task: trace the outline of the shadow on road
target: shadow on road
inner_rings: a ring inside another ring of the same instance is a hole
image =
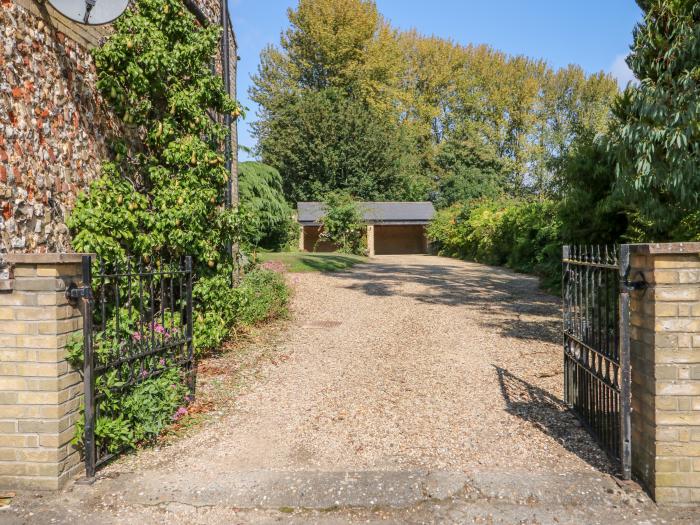
[[[598,470],[612,474],[616,474],[616,467],[612,465],[604,451],[598,447],[587,432],[581,425],[575,415],[569,411],[563,401],[550,393],[514,375],[507,370],[500,367],[494,366],[498,375],[498,380],[502,395],[506,403],[506,409],[509,413],[530,423],[559,442],[568,450],[572,452]]]
[[[446,260],[444,264],[434,262],[424,264],[416,263],[420,256],[412,256],[403,263],[400,257],[385,262],[381,259],[371,264],[358,266],[349,271],[337,273],[337,277],[354,281],[347,288],[357,290],[371,296],[387,296],[399,295],[422,303],[475,308],[485,313],[483,324],[498,331],[508,337],[557,343],[560,337],[560,300],[539,290],[539,284],[536,278],[497,267],[491,267],[474,263]],[[433,261],[442,260],[434,257]]]

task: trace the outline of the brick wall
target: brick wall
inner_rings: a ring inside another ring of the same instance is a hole
[[[63,18],[47,4],[29,0],[0,0],[0,253],[53,253],[70,251],[70,240],[65,220],[75,202],[77,194],[99,175],[102,160],[108,157],[107,143],[111,135],[124,133],[121,124],[108,110],[96,89],[96,73],[88,50],[110,33],[111,27],[86,27]],[[197,0],[214,24],[219,24],[219,0]],[[234,35],[231,31],[232,92],[235,96],[236,47]],[[234,153],[238,150],[235,126],[233,132]],[[217,69],[221,71],[219,59]]]
[[[81,274],[80,257],[75,255],[30,255],[8,255],[9,262],[13,264],[14,277],[11,290],[0,291],[0,489],[57,489],[82,469],[79,452],[69,443],[74,435],[83,389],[81,376],[65,362],[65,346],[70,334],[82,328],[81,313],[65,300],[65,289],[72,282],[79,282]]]
[[[633,292],[631,299],[631,334],[633,426],[633,470],[659,503],[700,503],[700,243],[643,245],[633,247],[634,253],[631,259],[633,279],[642,273],[650,286],[646,290]]]

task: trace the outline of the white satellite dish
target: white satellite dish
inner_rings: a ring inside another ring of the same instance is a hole
[[[91,25],[100,25],[107,24],[114,21],[125,11],[131,0],[48,0],[49,3],[59,12],[71,20],[82,24]]]

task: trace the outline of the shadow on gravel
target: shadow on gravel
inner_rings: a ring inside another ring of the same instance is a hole
[[[466,306],[480,310],[484,315],[483,326],[495,329],[506,337],[557,343],[560,339],[560,300],[539,290],[538,280],[531,276],[516,273],[500,268],[471,263],[457,266],[437,263],[428,264],[402,263],[400,258],[392,262],[376,262],[331,275],[354,281],[347,288],[360,291],[371,296],[390,296],[399,295],[423,303],[461,307]],[[422,286],[419,292],[414,289],[410,284]]]
[[[563,401],[550,393],[514,375],[507,370],[494,365],[496,370],[502,395],[506,403],[507,412],[528,422],[560,443],[568,450],[572,452],[598,470],[610,474],[616,474],[616,468],[612,465],[604,451],[592,440],[589,434],[581,425],[575,415],[571,413]]]

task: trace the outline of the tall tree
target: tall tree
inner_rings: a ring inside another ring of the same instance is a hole
[[[267,133],[261,144],[262,156],[270,165],[282,167],[285,194],[291,201],[321,200],[326,193],[335,190],[344,190],[361,200],[398,200],[418,198],[425,193],[411,175],[413,171],[410,143],[405,140],[401,128],[393,122],[382,117],[380,113],[365,102],[346,96],[341,90],[328,88],[318,91],[307,90],[289,98],[286,106],[278,111],[275,118],[267,123]]]
[[[260,66],[250,95],[260,108],[259,120],[253,127],[258,140],[258,151],[264,162],[278,168],[283,177],[286,197],[293,200],[317,199],[332,189],[348,190],[359,198],[372,199],[410,198],[415,192],[424,193],[415,183],[406,130],[402,129],[395,118],[401,68],[401,59],[396,34],[382,18],[373,2],[366,0],[301,0],[297,8],[288,10],[290,28],[283,34],[279,47],[270,46],[262,53]]]
[[[239,179],[240,203],[250,214],[254,219],[255,225],[254,231],[250,232],[253,238],[247,239],[250,244],[275,248],[284,243],[291,226],[292,211],[284,196],[282,177],[276,169],[259,162],[242,162],[239,167]]]
[[[620,188],[645,215],[651,238],[660,239],[668,236],[678,222],[700,204],[700,4],[695,0],[648,0],[638,2],[645,12],[644,20],[635,29],[632,50],[627,62],[640,82],[627,88],[614,107],[615,122],[610,137],[611,150],[616,155]],[[695,237],[700,233],[700,224],[695,227]]]
[[[262,160],[280,169],[288,198],[299,198],[330,189],[348,189],[358,196],[423,195],[430,189],[436,197],[447,191],[452,195],[513,194],[555,194],[559,189],[561,161],[580,132],[600,131],[609,117],[609,105],[617,91],[615,80],[603,73],[587,76],[575,65],[556,72],[543,61],[520,56],[510,56],[486,46],[465,46],[437,37],[426,37],[414,31],[400,33],[391,29],[370,0],[300,0],[298,7],[289,11],[290,27],[283,35],[279,46],[266,48],[250,94],[262,109],[254,128]],[[348,114],[360,119],[351,127],[371,130],[370,137],[360,138],[349,132]],[[495,154],[499,161],[482,170],[479,166],[482,153]],[[369,167],[365,177],[359,177],[357,170],[374,154],[378,168]],[[309,148],[309,142],[299,143],[301,136],[319,141],[323,148]],[[316,96],[322,107],[314,108],[307,103]],[[291,108],[298,110],[305,123],[297,122]],[[357,140],[353,147],[338,141]],[[369,184],[369,176],[377,178],[377,185]],[[351,162],[351,166],[341,167],[341,162]],[[331,113],[348,109],[349,114]],[[350,160],[349,152],[361,159]],[[324,162],[318,162],[322,150]]]

